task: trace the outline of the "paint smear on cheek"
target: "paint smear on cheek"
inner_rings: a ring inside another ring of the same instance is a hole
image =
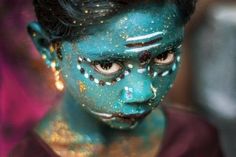
[[[79,87],[79,91],[82,93],[84,93],[86,90],[87,89],[85,84],[81,81],[78,81]]]

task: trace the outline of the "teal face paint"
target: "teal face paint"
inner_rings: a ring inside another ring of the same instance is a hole
[[[76,41],[61,41],[60,57],[64,59],[57,59],[58,64],[61,69],[66,84],[67,90],[84,110],[112,127],[124,129],[133,128],[159,104],[173,84],[180,62],[180,47],[183,36],[183,25],[178,21],[182,21],[175,5],[167,3],[165,4],[151,3],[151,2],[131,7],[105,21],[101,21],[102,24],[90,27],[86,36],[79,37]],[[68,108],[67,114],[74,113],[73,109]]]

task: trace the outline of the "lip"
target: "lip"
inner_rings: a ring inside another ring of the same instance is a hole
[[[122,114],[113,114],[113,118],[117,119],[122,122],[125,123],[129,124],[133,126],[134,126],[138,123],[135,123],[139,120],[142,120],[143,119],[150,113],[152,112],[150,111],[146,111],[146,112],[139,114],[141,113],[135,114],[126,115]],[[105,120],[109,120],[111,119],[107,119]]]
[[[117,113],[111,114],[105,113],[101,113],[93,111],[91,111],[94,115],[98,116],[105,120],[110,120],[116,118],[121,119],[119,120],[127,121],[141,119],[145,118],[147,115],[151,113],[151,110],[147,111],[146,111],[142,113],[130,114],[127,115],[122,113]]]
[[[144,112],[140,114],[141,113],[133,114],[126,115],[124,114],[113,114],[113,117],[117,118],[126,119],[142,119],[146,117],[150,112],[151,114],[151,111],[148,111]]]

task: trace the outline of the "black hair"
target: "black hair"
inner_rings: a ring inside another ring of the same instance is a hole
[[[35,12],[38,20],[41,25],[47,32],[50,36],[55,37],[69,38],[70,39],[74,37],[74,36],[78,36],[78,27],[79,29],[79,36],[86,32],[86,28],[91,25],[98,23],[111,16],[118,12],[120,9],[124,8],[130,4],[134,2],[134,0],[32,0],[35,8]],[[156,0],[162,2],[166,1],[170,1],[176,4],[179,9],[183,19],[183,23],[187,22],[194,11],[196,2],[198,0]]]

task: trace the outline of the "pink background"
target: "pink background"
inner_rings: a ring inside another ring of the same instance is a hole
[[[53,85],[53,78],[45,74],[52,72],[45,67],[39,55],[31,43],[30,39],[27,34],[26,29],[27,23],[35,19],[31,0],[1,0],[0,9],[0,18],[1,22],[0,37],[0,156],[5,157],[18,141],[23,138],[27,131],[32,128],[35,124],[55,102],[59,96]]]

